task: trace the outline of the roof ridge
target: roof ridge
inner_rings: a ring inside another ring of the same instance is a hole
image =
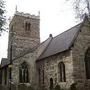
[[[83,20],[80,24],[81,24],[79,30],[78,30],[76,35],[74,37],[69,47],[70,48],[76,39],[78,35],[80,30],[81,30],[82,27],[85,22],[86,19],[89,21],[88,17],[86,15]],[[79,24],[78,23],[78,25],[79,25]],[[77,25],[76,24],[76,26],[77,26]]]
[[[51,42],[53,38],[54,37],[49,37],[47,40],[50,38],[51,38],[51,39],[46,47],[43,51],[41,55],[40,55],[36,61],[38,61],[43,54],[47,49]]]
[[[34,49],[34,50],[29,48],[28,50],[23,53],[19,53],[21,54],[11,60],[15,60],[26,55],[27,54],[34,52],[37,48],[36,46]]]
[[[40,45],[47,41],[49,38],[48,36],[48,38],[40,43]]]
[[[44,52],[43,52],[43,54],[41,54],[41,56],[39,58],[40,61],[41,59],[48,57],[55,54],[66,50],[69,49],[72,44],[77,36],[79,31],[80,31],[81,26],[82,26],[83,22],[82,23],[80,23],[67,30],[67,31],[65,31],[62,33],[53,38],[50,43],[48,45]],[[63,36],[67,38],[61,38]],[[66,43],[67,40],[69,40],[68,43]],[[60,44],[59,42],[61,41],[62,44]],[[60,40],[60,41],[57,41],[57,40]],[[59,43],[59,44],[56,44],[56,43]],[[62,46],[62,44],[65,44]],[[56,48],[56,47],[59,47],[59,48]],[[70,36],[68,34],[70,34]],[[66,41],[65,39],[67,39]],[[66,46],[66,44],[68,45]],[[66,33],[64,34],[64,33]],[[67,33],[69,33],[67,34]],[[54,44],[52,45],[52,44]],[[54,50],[54,49],[56,49]],[[59,51],[59,50],[61,50]],[[66,34],[66,35],[65,35]],[[76,34],[77,34],[77,35]],[[61,39],[60,38],[61,38]],[[64,41],[63,41],[64,40]],[[54,45],[55,45],[55,46]],[[53,51],[52,51],[53,50]],[[54,53],[53,53],[54,52]]]
[[[22,53],[16,57],[12,59],[15,60],[18,58],[25,56],[25,55],[30,53],[31,51],[31,53],[35,51],[38,47],[35,47],[34,50],[30,50],[30,49],[23,53]],[[47,38],[47,39],[40,44],[40,45],[47,41],[49,38]]]
[[[70,48],[76,39],[82,26],[83,22],[82,22],[80,26],[78,31],[76,32],[77,34],[76,33],[71,43],[70,42],[70,46],[67,48]]]
[[[52,38],[55,38],[59,36],[60,35],[64,34],[64,33],[69,31],[73,29],[71,28],[74,28],[79,25],[83,23],[81,22],[71,27],[70,29],[66,30],[63,32],[59,34]]]

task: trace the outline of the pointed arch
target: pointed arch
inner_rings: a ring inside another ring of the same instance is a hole
[[[28,83],[29,81],[29,75],[28,70],[28,66],[26,62],[24,62],[20,65],[19,70],[19,79],[20,83]]]
[[[58,65],[59,71],[59,78],[60,82],[66,82],[66,78],[65,69],[65,64],[62,62],[61,61]]]
[[[53,90],[53,78],[50,78],[50,90]]]
[[[90,47],[86,50],[85,57],[85,64],[86,76],[87,79],[90,79]]]

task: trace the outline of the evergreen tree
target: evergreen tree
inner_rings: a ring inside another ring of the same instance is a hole
[[[3,25],[4,27],[5,21],[5,15],[4,17],[5,9],[4,11],[5,7],[4,8],[5,5],[3,0],[0,0],[0,32],[4,30]]]

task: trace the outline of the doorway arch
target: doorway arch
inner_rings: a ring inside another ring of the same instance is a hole
[[[54,89],[53,88],[53,78],[50,78],[50,90]]]

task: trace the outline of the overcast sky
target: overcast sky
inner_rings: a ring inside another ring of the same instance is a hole
[[[68,0],[64,1],[66,0],[6,0],[6,7],[7,13],[6,11],[7,18],[9,18],[13,16],[14,15],[16,6],[17,6],[17,11],[22,12],[29,13],[33,14],[38,15],[39,10],[40,12],[40,33],[41,41],[42,41],[48,38],[49,36],[49,34],[53,34],[53,36],[55,36],[66,30],[70,28],[76,24],[75,20],[74,16],[75,18],[74,12],[72,8],[72,4],[71,3],[73,2],[68,1],[70,2],[65,2]],[[7,36],[8,38],[8,33],[3,33],[3,34],[0,38],[0,60],[2,57],[6,57],[7,55],[7,47],[8,41]]]

